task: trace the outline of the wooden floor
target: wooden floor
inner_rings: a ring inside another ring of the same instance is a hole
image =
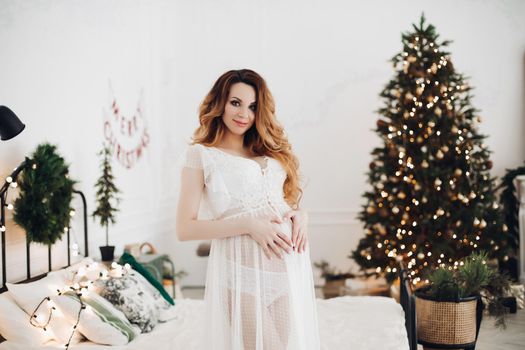
[[[476,347],[476,350],[525,350],[525,309],[518,309],[517,314],[508,314],[508,322],[507,329],[502,331],[493,327],[494,321],[492,318],[485,317],[482,321],[481,327]],[[204,296],[204,288],[183,288],[183,294],[185,298],[202,299]],[[316,287],[316,295],[320,298],[322,297],[322,293],[320,289]],[[417,349],[424,349],[420,344]]]

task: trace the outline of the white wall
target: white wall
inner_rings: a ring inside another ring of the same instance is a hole
[[[474,106],[482,110],[481,132],[489,135],[488,146],[493,151],[494,175],[502,175],[505,169],[522,164],[525,154],[524,60],[525,56],[525,4],[521,1],[367,1],[114,1],[0,1],[0,103],[12,107],[29,127],[15,140],[0,144],[0,174],[4,176],[40,142],[47,140],[58,144],[93,209],[93,185],[98,175],[98,161],[95,155],[102,140],[102,109],[107,107],[109,79],[123,108],[130,112],[135,106],[142,88],[151,142],[143,159],[132,170],[115,165],[117,180],[124,194],[118,223],[111,229],[111,241],[121,248],[128,242],[148,240],[157,244],[162,251],[172,254],[177,266],[191,273],[183,282],[187,285],[203,285],[207,260],[195,256],[196,242],[177,242],[174,231],[176,203],[179,182],[178,165],[186,142],[196,127],[198,105],[217,77],[231,68],[252,68],[264,76],[276,99],[278,117],[284,124],[302,164],[302,170],[308,181],[302,205],[310,211],[311,225],[309,230],[313,261],[325,258],[343,269],[351,265],[348,255],[361,236],[361,224],[354,218],[362,203],[361,196],[367,187],[365,174],[371,158],[369,153],[379,140],[372,131],[378,118],[374,111],[382,105],[378,93],[393,75],[389,59],[401,49],[400,35],[418,21],[422,10],[444,39],[455,40],[450,48],[456,69],[470,77],[475,90]],[[91,222],[91,252],[96,253],[103,240],[102,228]],[[19,242],[11,248],[15,251],[23,249]],[[11,267],[16,270],[19,262],[10,260]]]

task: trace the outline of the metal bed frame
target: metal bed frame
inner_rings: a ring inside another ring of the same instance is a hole
[[[2,286],[0,289],[0,294],[6,291],[7,274],[6,261],[6,232],[2,230],[1,235],[2,272]],[[88,241],[88,231],[87,208],[86,198],[81,191],[73,190],[77,194],[81,197],[83,208],[84,234],[84,256],[89,256]],[[38,280],[46,276],[47,273],[40,274],[35,276],[31,276],[30,260],[31,256],[30,243],[26,236],[26,279],[16,283],[26,283]],[[5,227],[5,211],[7,190],[3,188],[0,192],[0,203],[2,212],[0,226]],[[71,265],[70,235],[69,229],[66,234],[67,236],[67,263],[66,267]],[[52,270],[51,244],[48,247],[48,272]]]

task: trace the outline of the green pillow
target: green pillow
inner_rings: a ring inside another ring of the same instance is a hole
[[[140,263],[136,260],[134,256],[126,252],[124,252],[120,259],[119,264],[123,265],[127,263],[136,271],[148,280],[155,288],[159,290],[164,299],[165,299],[172,305],[176,304],[172,298],[165,289],[160,281],[159,281]]]

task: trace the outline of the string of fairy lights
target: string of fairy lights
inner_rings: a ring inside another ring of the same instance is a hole
[[[84,298],[88,297],[90,293],[95,291],[94,283],[99,279],[106,280],[110,278],[118,278],[122,277],[131,270],[130,264],[121,265],[116,262],[112,262],[109,272],[105,267],[101,268],[101,266],[97,261],[84,266],[75,271],[70,283],[56,289],[57,297],[66,294],[74,296],[78,299],[80,305],[75,323],[72,327],[70,336],[66,344],[63,344],[64,348],[68,349],[80,322],[81,314],[87,307]],[[57,317],[64,317],[64,316],[53,301],[50,296],[46,296],[37,306],[30,316],[30,324],[35,327],[41,329],[45,332],[49,331],[50,324],[52,320],[53,314]]]
[[[130,264],[121,265],[115,262],[112,263],[110,269],[102,268],[99,263],[95,262],[81,267],[75,272],[70,283],[56,289],[57,297],[67,293],[77,297],[80,305],[75,323],[72,327],[70,336],[66,344],[63,345],[65,349],[68,349],[80,321],[82,311],[86,309],[86,305],[83,299],[87,296],[94,290],[94,284],[96,280],[121,277],[131,269]],[[47,296],[41,300],[31,315],[30,320],[30,324],[37,328],[41,328],[44,332],[48,332],[53,316],[60,317],[64,317],[51,298],[51,296]],[[10,175],[5,179],[5,183],[11,188],[17,188],[18,184]],[[79,255],[79,245],[75,242],[70,245],[71,254],[75,257]],[[10,211],[14,210],[14,204],[6,202],[5,207]],[[3,223],[0,227],[0,232],[6,232],[6,228]],[[70,216],[74,217],[76,213],[73,208],[70,212]],[[72,229],[69,227],[64,227],[65,234]],[[7,191],[5,197],[7,200]]]
[[[451,126],[447,136],[451,143],[442,145],[431,153],[426,144],[431,137],[440,138],[442,131],[436,129],[436,122],[425,116],[432,114],[439,118],[446,114],[457,118],[460,114],[455,105],[459,94],[463,94],[470,90],[469,86],[460,79],[443,83],[439,81],[438,75],[451,61],[447,55],[440,55],[438,45],[427,38],[416,35],[406,44],[410,50],[404,50],[401,54],[402,58],[393,64],[396,69],[401,62],[403,75],[408,74],[411,66],[423,58],[423,51],[439,55],[439,60],[426,69],[426,74],[412,78],[415,85],[415,95],[408,90],[405,94],[399,86],[392,87],[389,93],[395,102],[388,106],[387,114],[394,116],[402,116],[402,118],[390,118],[394,121],[401,121],[400,125],[390,124],[383,120],[378,120],[378,130],[384,130],[383,135],[387,144],[396,144],[397,148],[391,147],[388,155],[397,159],[398,168],[395,172],[396,178],[389,178],[392,183],[404,182],[405,191],[399,190],[397,194],[388,192],[384,185],[389,179],[384,172],[374,184],[376,200],[370,201],[365,213],[372,214],[388,208],[395,215],[401,214],[396,234],[397,241],[387,239],[377,242],[376,246],[391,260],[391,266],[384,268],[387,273],[397,272],[396,261],[402,259],[407,261],[413,285],[422,281],[418,273],[429,264],[425,259],[432,256],[432,243],[427,241],[420,245],[412,243],[406,238],[413,235],[421,221],[410,213],[416,211],[421,203],[426,204],[429,200],[425,195],[413,196],[421,191],[423,185],[414,177],[415,158],[408,150],[416,148],[428,158],[420,161],[419,166],[425,169],[430,167],[428,160],[443,160],[452,149],[456,154],[455,159],[461,159],[465,170],[458,167],[454,170],[452,179],[436,177],[433,182],[435,192],[443,191],[445,181],[450,192],[449,200],[467,206],[478,196],[474,191],[463,193],[458,190],[463,180],[467,182],[469,189],[478,174],[473,174],[471,164],[475,150],[471,140],[472,132],[465,127]],[[459,245],[467,245],[476,249],[484,228],[488,226],[485,219],[476,217],[473,221],[474,233],[461,235],[453,230],[434,233],[439,237],[447,233]],[[440,252],[437,262],[440,266],[455,270],[464,263]],[[366,231],[367,235],[386,235],[388,229],[380,222],[376,222]],[[429,216],[434,220],[451,216],[440,206]],[[371,248],[360,250],[361,255],[372,261]],[[406,187],[412,194],[405,207],[395,204],[408,198]],[[472,123],[470,127],[474,130],[476,121],[480,122],[481,118],[477,116],[472,120],[467,119],[463,121]],[[459,228],[463,223],[459,220],[451,225]],[[384,163],[377,158],[374,165],[380,166]],[[495,250],[500,249],[492,239],[491,244]],[[486,182],[490,178],[483,173],[482,178]],[[377,266],[376,273],[382,273],[382,267]],[[498,204],[494,202],[492,207],[497,210]],[[503,231],[507,231],[507,227],[503,224]],[[401,105],[406,109],[402,113]],[[483,150],[484,146],[477,145]],[[396,190],[401,186],[394,186]]]

